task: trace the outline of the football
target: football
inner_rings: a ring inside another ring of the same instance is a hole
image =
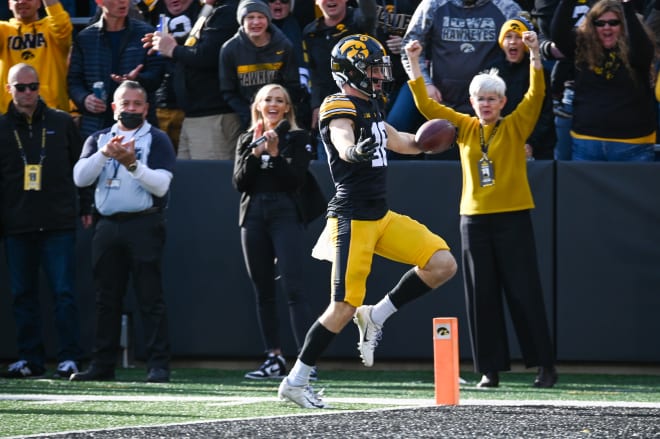
[[[444,119],[433,119],[422,124],[415,134],[415,141],[418,148],[422,151],[429,154],[435,154],[443,152],[451,148],[456,140],[456,127],[448,121]]]

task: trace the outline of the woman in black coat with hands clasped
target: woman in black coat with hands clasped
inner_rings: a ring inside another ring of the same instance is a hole
[[[258,320],[267,355],[266,361],[256,370],[248,373],[244,377],[252,379],[281,378],[286,376],[286,365],[281,348],[276,298],[276,278],[280,279],[288,301],[290,320],[297,348],[301,348],[307,330],[312,322],[309,305],[305,297],[302,266],[304,255],[303,242],[304,220],[299,195],[299,191],[306,179],[307,170],[311,158],[309,133],[298,128],[290,96],[283,86],[276,84],[267,84],[258,91],[251,107],[251,128],[239,137],[233,175],[233,184],[241,194],[239,217],[242,247],[246,267],[256,295]]]

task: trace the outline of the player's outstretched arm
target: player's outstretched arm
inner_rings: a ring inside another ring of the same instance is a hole
[[[388,138],[387,139],[387,149],[403,154],[420,154],[420,149],[416,146],[414,134],[399,131],[390,125],[385,123]]]
[[[356,144],[356,141],[353,129],[353,122],[347,118],[332,119],[329,124],[330,132],[330,137],[333,145],[337,151],[341,159],[348,161],[346,153],[348,149]]]

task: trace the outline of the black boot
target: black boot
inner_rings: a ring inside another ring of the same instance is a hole
[[[69,379],[71,381],[109,381],[115,379],[115,375],[114,368],[108,367],[103,367],[92,363],[87,370],[80,372],[72,374]]]
[[[547,367],[539,367],[537,375],[533,383],[534,387],[541,388],[552,388],[558,379],[558,375],[554,366]]]

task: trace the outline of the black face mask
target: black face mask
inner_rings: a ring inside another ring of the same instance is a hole
[[[124,112],[119,113],[118,120],[121,121],[124,127],[130,130],[134,129],[140,126],[144,121],[143,115],[138,113]]]

